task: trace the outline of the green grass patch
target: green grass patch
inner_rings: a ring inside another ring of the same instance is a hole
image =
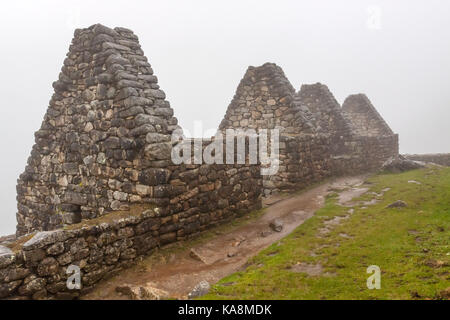
[[[353,207],[354,213],[349,215],[349,208],[338,205],[336,200],[337,194],[333,193],[328,196],[324,207],[287,237],[265,249],[249,261],[246,269],[226,277],[213,287],[210,293],[201,299],[421,299],[441,299],[440,292],[450,286],[450,168],[431,167],[399,174],[382,174],[371,177],[367,182],[370,191],[357,200],[368,201],[378,197],[374,193],[382,194],[384,189],[389,188],[379,199],[378,203],[367,206],[361,204]],[[378,265],[381,270],[381,289],[368,290],[366,283],[369,275],[366,271],[370,265]],[[320,232],[326,225],[326,220],[333,220],[336,216],[347,217],[324,234]],[[314,275],[296,267],[305,266],[321,266],[322,273]],[[403,200],[409,205],[405,208],[385,208],[396,200]],[[411,180],[417,181],[422,184],[407,183]]]

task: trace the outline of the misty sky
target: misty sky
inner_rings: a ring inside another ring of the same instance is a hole
[[[24,168],[34,140],[34,132],[39,128],[53,91],[51,84],[57,79],[75,29],[101,23],[110,27],[120,26],[132,29],[136,34],[182,127],[192,132],[194,121],[202,121],[205,130],[217,128],[247,67],[273,61],[281,67],[297,91],[303,83],[321,82],[327,85],[340,103],[350,94],[362,92],[366,94],[394,131],[400,135],[400,152],[408,153],[450,152],[450,127],[447,122],[450,114],[450,0],[402,1],[351,0],[309,1],[180,1],[22,1],[2,1],[0,25],[2,35],[0,45],[2,72],[0,81],[1,113],[1,186],[0,235],[15,232],[16,194],[15,187],[17,178]]]

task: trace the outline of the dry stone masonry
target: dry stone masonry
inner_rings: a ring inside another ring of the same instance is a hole
[[[354,107],[352,96],[346,100],[348,106],[346,114],[325,84],[302,85],[297,94],[280,67],[270,63],[258,67],[249,67],[241,82],[220,126],[220,130],[240,128],[244,130],[255,129],[280,129],[280,168],[277,174],[263,177],[264,194],[268,195],[274,192],[295,190],[332,175],[353,174],[377,169],[389,158],[398,156],[398,136],[393,133],[369,101],[363,94],[354,97],[364,97],[361,104]],[[364,123],[358,114],[364,112]],[[374,126],[382,128],[377,131],[373,130]],[[367,121],[371,124],[370,128],[366,126]],[[354,115],[356,120],[350,121]]]
[[[272,193],[299,189],[333,175],[363,172],[377,169],[389,158],[398,156],[398,139],[364,95],[349,96],[342,109],[325,84],[303,85],[297,93],[280,67],[271,63],[256,67],[249,67],[238,87],[219,129],[223,134],[228,129],[242,129],[245,141],[245,149],[249,149],[247,130],[278,129],[280,133],[279,168],[277,174],[261,176],[261,163],[251,164],[247,155],[245,161],[232,164],[174,163],[171,156],[173,148],[188,144],[194,161],[196,150],[204,151],[225,143],[216,137],[209,139],[194,139],[199,145],[183,137],[172,108],[157,83],[157,79],[133,32],[124,28],[113,29],[98,24],[76,31],[58,80],[53,85],[55,90],[40,129],[35,134],[35,143],[24,172],[18,180],[17,239],[9,239],[0,246],[0,298],[26,299],[75,298],[89,290],[99,281],[134,263],[139,257],[150,254],[155,248],[189,238],[210,227],[261,207],[262,196]],[[66,285],[71,265],[79,266],[82,274],[82,289],[70,291]],[[179,139],[171,139],[175,129],[179,134]]]
[[[362,136],[392,136],[393,132],[369,100],[365,94],[357,94],[355,95],[349,95],[344,102],[342,109],[344,115],[351,125],[354,132]]]
[[[153,188],[168,183],[169,174],[166,168],[169,164],[171,147],[170,142],[171,133],[177,123],[164,92],[160,90],[152,69],[141,49],[136,36],[129,30],[122,28],[110,29],[100,25],[96,25],[90,28],[76,31],[58,80],[53,85],[55,91],[40,130],[35,133],[36,141],[24,173],[20,177],[18,185],[18,234],[23,234],[36,230],[50,230],[99,216],[111,210],[126,209],[129,204],[147,201],[158,203],[163,201]]]
[[[404,155],[404,157],[410,160],[419,161],[427,163],[432,163],[444,166],[450,166],[450,154],[446,154],[443,153],[439,154],[420,154]]]

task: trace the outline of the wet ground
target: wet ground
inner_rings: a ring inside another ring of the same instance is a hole
[[[212,285],[224,277],[243,268],[249,259],[265,248],[283,238],[309,218],[324,205],[326,195],[332,192],[337,192],[340,196],[340,202],[344,204],[366,192],[368,188],[361,188],[365,176],[357,177],[344,177],[323,184],[301,193],[285,197],[277,196],[263,200],[267,208],[264,214],[249,224],[239,226],[226,233],[219,233],[211,239],[195,246],[190,247],[188,242],[184,245],[186,249],[173,253],[169,258],[156,262],[150,257],[146,258],[135,267],[125,270],[118,275],[97,285],[94,291],[84,296],[83,299],[126,299],[127,297],[116,292],[116,287],[124,285],[138,286],[145,285],[165,291],[168,298],[186,299],[188,294],[199,282],[206,280]],[[270,223],[276,219],[284,225],[280,233],[271,230]]]

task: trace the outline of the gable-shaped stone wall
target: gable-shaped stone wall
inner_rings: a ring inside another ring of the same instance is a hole
[[[228,108],[219,128],[223,133],[227,129],[257,130],[266,129],[278,129],[280,137],[279,168],[276,174],[263,176],[264,191],[266,195],[276,192],[298,189],[329,175],[329,166],[326,148],[329,144],[328,137],[322,134],[317,134],[313,115],[306,106],[297,103],[295,91],[280,67],[272,63],[267,63],[258,67],[249,67],[238,87],[235,95]]]
[[[19,179],[17,188],[18,194],[18,235],[37,230],[50,230],[85,219],[94,218],[112,210],[124,209],[130,204],[144,201],[159,203],[153,192],[153,187],[167,182],[167,173],[164,168],[168,166],[170,158],[170,135],[177,123],[164,92],[160,90],[152,69],[141,49],[136,36],[129,30],[122,28],[110,29],[100,25],[96,25],[89,28],[77,30],[58,80],[53,85],[55,90],[40,130],[35,133],[36,141],[25,171]]]
[[[220,130],[231,129],[280,129],[280,138],[279,171],[273,175],[263,177],[264,191],[266,195],[274,192],[295,190],[331,175],[353,174],[377,169],[390,157],[398,155],[398,139],[366,98],[364,102],[369,115],[377,121],[373,126],[383,127],[384,131],[362,133],[351,122],[360,123],[359,114],[351,111],[350,107],[346,114],[326,85],[320,84],[302,85],[297,94],[280,67],[270,62],[258,67],[249,67],[242,80],[220,126]],[[347,103],[349,106],[352,99],[348,99]],[[351,119],[355,114],[355,120]]]
[[[171,160],[172,132],[176,129],[180,130],[169,103],[165,99],[165,93],[160,90],[152,69],[141,49],[137,38],[130,30],[122,28],[110,29],[99,24],[89,28],[77,30],[58,80],[54,85],[55,91],[40,130],[35,134],[36,141],[24,173],[19,177],[17,189],[18,195],[17,236],[34,231],[53,230],[85,220],[93,219],[118,210],[126,210],[130,205],[142,203],[154,204],[171,213],[183,212],[176,206],[170,204],[183,192],[195,192],[194,182],[201,184],[201,175],[216,176],[233,167],[204,166],[200,171],[192,167],[174,165]],[[182,170],[192,172],[189,183],[175,181]],[[214,199],[193,200],[189,199],[191,212],[202,202],[214,203]],[[260,200],[257,187],[248,207],[255,207]],[[199,191],[197,198],[204,198]],[[251,170],[256,173],[260,167]],[[224,183],[222,189],[229,188]],[[235,209],[230,203],[231,211]]]
[[[353,132],[361,136],[369,136],[373,137],[394,135],[392,131],[385,121],[378,112],[365,94],[356,94],[348,96],[343,104],[342,108],[343,114],[350,124],[351,124]]]

